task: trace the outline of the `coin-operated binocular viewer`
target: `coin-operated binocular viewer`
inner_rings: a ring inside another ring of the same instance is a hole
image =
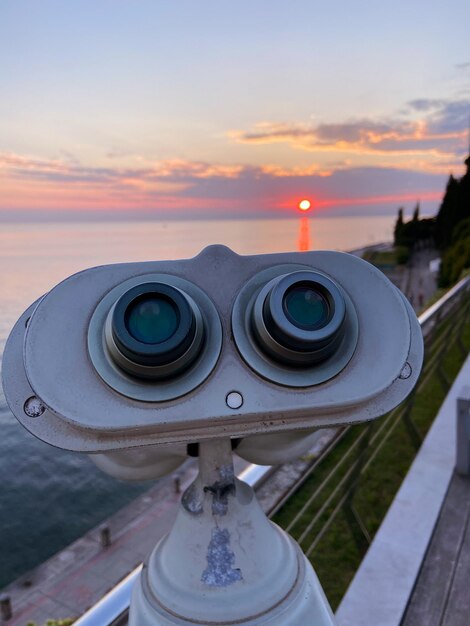
[[[69,277],[28,309],[14,327],[5,350],[3,364],[4,387],[8,403],[19,421],[37,437],[58,447],[88,453],[103,470],[122,479],[149,479],[174,470],[187,457],[188,445],[199,452],[199,476],[183,495],[177,519],[170,533],[156,545],[135,585],[130,614],[131,626],[195,625],[332,626],[335,620],[312,567],[292,539],[265,517],[250,487],[233,476],[232,449],[248,461],[264,464],[295,459],[310,446],[312,432],[321,427],[371,420],[391,410],[411,392],[421,369],[423,352],[420,327],[408,302],[380,271],[357,257],[337,252],[292,253],[242,257],[221,246],[211,246],[191,260],[112,265],[94,268]]]

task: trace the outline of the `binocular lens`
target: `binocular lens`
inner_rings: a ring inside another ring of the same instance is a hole
[[[222,329],[218,312],[209,297],[196,284],[176,275],[164,273],[136,274],[116,285],[99,302],[90,321],[88,333],[88,351],[94,367],[105,383],[126,397],[149,402],[158,402],[174,399],[192,391],[208,377],[219,358],[222,342]]]
[[[283,300],[283,308],[286,315],[290,322],[300,329],[309,330],[316,330],[323,327],[328,323],[330,315],[330,307],[327,300],[312,283],[301,283],[294,285],[286,291]]]
[[[131,336],[138,341],[147,344],[159,344],[171,338],[178,328],[180,316],[174,301],[161,295],[151,294],[142,295],[131,303],[127,308],[125,312],[125,324]]]
[[[203,330],[201,317],[192,300],[177,288],[165,283],[144,283],[126,291],[117,302],[112,313],[111,326],[113,343],[108,345],[116,363],[123,369],[139,376],[158,377],[174,374],[189,366],[198,354],[203,338]],[[141,368],[160,368],[151,371]]]
[[[281,364],[307,367],[327,359],[336,351],[344,335],[345,302],[340,289],[332,280],[316,271],[305,270],[279,276],[265,285],[258,294],[252,312],[252,328],[260,348],[268,355]]]

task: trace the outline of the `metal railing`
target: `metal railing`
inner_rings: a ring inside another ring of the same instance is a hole
[[[470,276],[467,276],[450,289],[446,294],[423,312],[419,317],[419,322],[423,332],[423,336],[426,338],[439,322],[443,318],[448,315],[461,300],[462,296],[470,291]]]
[[[368,424],[337,463],[328,473],[286,527],[302,546],[307,556],[311,555],[341,510],[347,512],[351,528],[361,547],[370,545],[371,538],[353,503],[359,479],[367,470],[399,423],[404,421],[414,446],[419,449],[422,439],[410,416],[415,396],[415,391],[406,402],[389,413],[377,429],[372,433],[373,424]],[[416,390],[423,387],[432,375],[437,372],[443,385],[448,389],[449,383],[441,367],[442,358],[451,340],[462,341],[460,336],[469,304],[465,302],[465,310],[456,324],[450,325],[435,339],[435,331],[439,329],[441,321],[456,310],[470,291],[470,277],[466,277],[456,285],[419,317],[426,346],[434,343]],[[132,587],[142,567],[139,566],[80,618],[75,622],[75,626],[122,626],[126,625]],[[312,463],[306,472],[284,496],[269,515],[274,516],[308,478],[331,451],[341,444],[353,427],[349,426],[339,431],[338,435]],[[295,528],[305,512],[322,493],[352,456],[356,451],[356,458],[344,473],[306,526],[297,534]],[[261,483],[273,468],[251,465],[238,476],[253,487]],[[325,520],[317,533],[311,533],[314,526],[326,516]]]
[[[357,564],[365,553],[381,520],[395,493],[390,486],[383,495],[383,484],[373,483],[378,471],[370,472],[371,466],[376,461],[380,467],[381,452],[388,455],[388,463],[392,463],[388,478],[398,487],[407,470],[403,462],[398,470],[393,464],[396,442],[404,448],[411,462],[435,416],[428,411],[425,415],[414,410],[431,388],[441,387],[438,394],[445,397],[451,385],[445,367],[450,350],[458,352],[463,361],[468,351],[463,340],[463,333],[470,317],[470,276],[459,283],[419,318],[425,340],[425,362],[419,381],[408,399],[378,421],[344,428],[329,450],[327,459],[320,459],[315,465],[316,472],[304,479],[305,486],[294,485],[274,511],[275,519],[300,545],[307,557],[314,558],[317,572],[322,578],[321,562],[328,562],[323,573],[331,571],[331,546],[335,543],[325,537],[333,525],[341,535],[344,549],[346,540],[350,544]],[[337,601],[342,587],[334,581],[332,597]],[[373,515],[367,501],[375,496]],[[348,566],[352,572],[354,565],[351,561]],[[328,537],[337,540],[337,533]],[[319,548],[323,538],[328,540]]]

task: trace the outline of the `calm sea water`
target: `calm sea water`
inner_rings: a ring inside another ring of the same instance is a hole
[[[330,249],[349,250],[392,239],[393,217],[305,218],[278,220],[242,220],[177,222],[0,224],[0,356],[12,326],[25,308],[59,281],[73,273],[90,266],[119,262],[192,257],[208,244],[219,243],[227,245],[240,254],[250,254],[311,249]],[[10,413],[0,391],[0,587],[41,562],[97,524],[147,488],[149,484],[131,485],[109,478],[96,469],[86,456],[59,450],[42,443],[24,430]]]

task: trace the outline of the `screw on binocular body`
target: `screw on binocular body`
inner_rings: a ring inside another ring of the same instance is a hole
[[[233,392],[228,393],[226,397],[226,403],[229,408],[234,409],[239,409],[243,404],[243,397],[241,393],[237,391],[231,391]]]
[[[412,370],[411,366],[407,361],[403,367],[400,373],[399,379],[405,380],[408,379],[411,375],[412,374]]]
[[[35,418],[39,417],[43,414],[45,410],[45,406],[43,404],[36,396],[32,396],[26,400],[24,406],[24,410],[25,414],[29,417]]]

